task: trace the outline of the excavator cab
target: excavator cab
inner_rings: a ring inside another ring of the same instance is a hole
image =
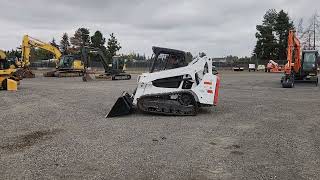
[[[316,74],[317,72],[318,62],[317,64],[318,55],[318,51],[314,50],[304,50],[302,53],[302,71],[305,73],[312,73]]]
[[[82,59],[81,58],[76,56],[70,55],[65,55],[67,56],[62,56],[62,57],[58,65],[58,68],[61,69],[84,69],[84,65],[82,61],[78,59]]]
[[[6,56],[4,52],[0,50],[0,89],[12,91],[16,91],[19,83],[19,79],[14,76],[14,74],[16,71],[15,69],[11,69],[10,66],[10,65],[7,60]]]

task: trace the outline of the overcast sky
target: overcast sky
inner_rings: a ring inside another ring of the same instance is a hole
[[[278,10],[283,9],[296,21],[302,17],[309,17],[320,9],[320,0],[314,0],[218,0],[111,0],[26,0],[1,0],[0,23],[0,49],[10,49],[20,46],[22,37],[25,34],[47,42],[54,37],[59,43],[63,33],[67,32],[71,37],[78,27],[88,27],[92,35],[98,29],[107,37],[113,31],[122,45],[121,53],[126,53],[134,51],[151,55],[151,46],[160,46],[174,48],[192,52],[194,54],[203,51],[212,57],[231,55],[245,56],[251,54],[255,43],[255,26],[261,22],[263,16],[268,9],[273,8]]]

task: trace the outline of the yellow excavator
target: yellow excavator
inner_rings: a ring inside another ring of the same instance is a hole
[[[65,56],[61,56],[61,58],[57,60],[56,69],[56,70],[48,72],[46,72],[42,75],[45,77],[79,77],[83,76],[85,71],[84,64],[82,60],[80,60],[81,58],[74,55],[63,55]]]
[[[18,69],[16,73],[19,76],[23,78],[34,78],[35,76],[35,74],[31,71],[29,67],[30,65],[30,56],[31,48],[34,47],[46,50],[50,52],[54,55],[55,59],[60,59],[61,55],[62,55],[58,48],[55,47],[48,43],[43,42],[37,39],[31,37],[27,35],[24,35],[23,38],[21,47],[22,53],[22,58],[15,63],[15,64]]]
[[[49,43],[46,43],[39,40],[31,37],[27,35],[24,35],[22,43],[22,60],[16,63],[18,67],[23,67],[24,71],[22,72],[24,73],[22,77],[29,76],[27,75],[31,74],[35,75],[29,70],[30,60],[30,55],[31,47],[34,47],[42,49],[52,53],[54,56],[55,61],[56,65],[56,70],[44,73],[43,75],[46,77],[65,77],[82,76],[84,72],[84,66],[83,62],[75,57],[76,56],[70,55],[62,56],[62,54],[58,48],[54,46]]]
[[[18,86],[19,82],[20,79],[15,76],[16,69],[11,68],[10,65],[7,60],[6,55],[4,51],[0,50],[0,89],[3,90],[16,91]]]

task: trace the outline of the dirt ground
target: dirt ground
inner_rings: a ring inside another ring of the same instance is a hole
[[[202,179],[319,179],[320,172],[320,89],[312,84],[297,84],[294,89],[283,89],[280,85],[280,74],[237,72],[222,72],[222,85],[220,93],[220,101],[217,107],[203,109],[197,117],[179,117],[157,116],[139,113],[119,118],[106,119],[105,116],[121,92],[126,90],[132,93],[136,83],[135,77],[129,81],[114,81],[82,82],[80,78],[46,78],[39,76],[34,79],[24,79],[18,92],[0,91],[0,179]]]

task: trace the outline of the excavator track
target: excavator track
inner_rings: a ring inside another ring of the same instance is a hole
[[[198,110],[198,106],[193,94],[187,91],[182,91],[180,92],[164,93],[152,95],[146,95],[142,96],[138,99],[137,104],[138,109],[144,112],[149,113],[166,115],[183,116],[193,116],[197,115]]]

